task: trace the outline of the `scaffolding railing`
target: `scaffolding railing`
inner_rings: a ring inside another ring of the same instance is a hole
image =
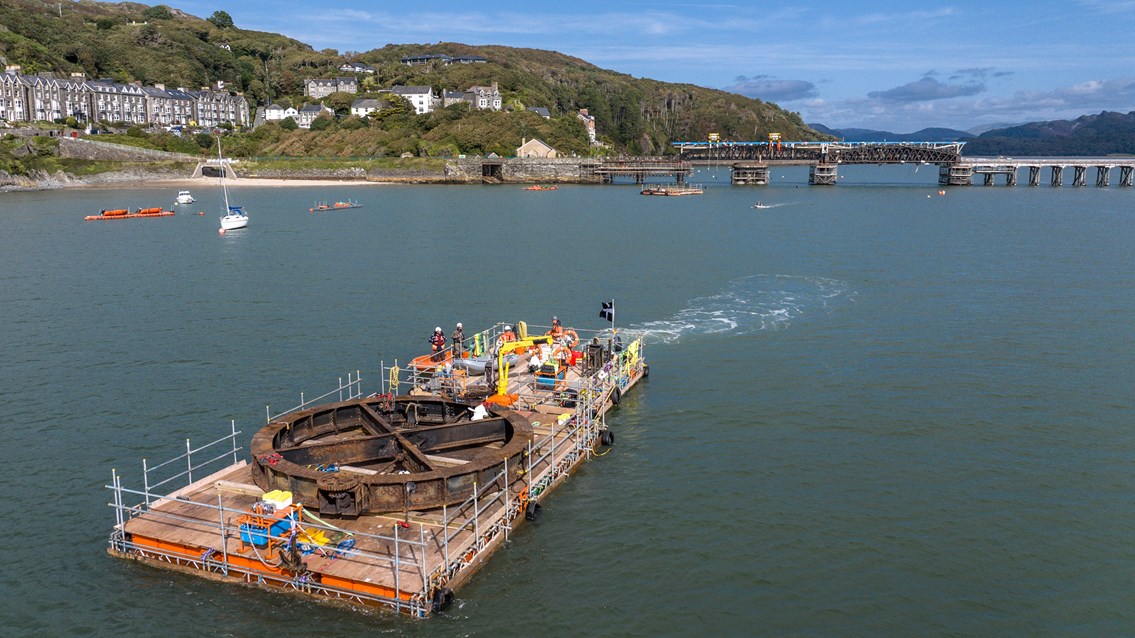
[[[237,463],[240,447],[237,442],[237,436],[241,433],[236,429],[235,420],[231,420],[231,434],[194,449],[189,438],[185,440],[185,452],[166,461],[151,466],[146,458],[142,458],[144,491],[147,497],[147,505],[154,490],[185,477],[185,485],[193,484],[193,475],[195,470],[200,477],[205,468],[215,467],[217,462],[231,457],[231,464]],[[164,478],[152,480],[153,475],[167,469],[175,472]],[[229,448],[218,453],[216,447],[226,442],[230,444]],[[204,451],[215,455],[202,461],[199,455]],[[194,463],[194,454],[198,454],[196,466]]]
[[[237,518],[248,511],[226,506],[219,484],[216,504],[192,500],[188,496],[195,488],[202,489],[248,461],[239,461],[235,420],[228,435],[195,449],[186,441],[186,452],[152,467],[143,459],[143,489],[124,488],[121,474],[112,468],[110,488],[116,524],[109,540],[111,550],[241,578],[244,582],[268,582],[305,592],[362,603],[376,603],[422,619],[435,610],[447,584],[489,547],[505,539],[531,503],[537,503],[582,460],[591,456],[605,427],[605,407],[614,394],[638,376],[644,376],[643,341],[638,337],[574,384],[573,411],[547,415],[551,424],[529,441],[522,468],[509,468],[508,463],[481,484],[474,484],[473,494],[459,505],[441,507],[441,524],[419,521],[416,539],[399,531],[402,527],[395,524],[392,535],[348,532],[360,541],[352,548],[340,550],[346,559],[394,569],[393,596],[333,586],[312,578],[310,574],[266,571],[231,562],[227,542],[239,533]],[[199,553],[164,545],[160,548],[138,544],[125,532],[128,521],[144,515],[176,524],[204,526],[216,532],[216,546],[202,547]],[[293,412],[337,393],[352,399],[362,395],[361,381],[356,373],[338,388],[312,400],[302,400]],[[302,522],[303,529],[344,532],[308,513]],[[185,516],[160,507],[173,502],[206,512],[200,516]],[[193,483],[194,474],[201,476],[204,469],[230,457],[232,462]],[[421,586],[410,585],[400,580],[404,569],[416,573]],[[165,468],[179,469],[171,477],[151,481],[151,474]],[[436,566],[429,559],[428,548],[440,545],[442,552]],[[183,478],[185,484],[165,493],[155,491]],[[427,541],[426,527],[440,525],[440,532],[433,531]],[[542,396],[526,393],[524,399],[536,403]],[[202,461],[201,453],[213,449],[213,455]],[[505,324],[499,324],[485,332],[490,335]],[[255,553],[266,568],[274,566]],[[383,552],[358,547],[383,547]],[[216,453],[226,441],[229,447]]]
[[[344,384],[343,377],[339,377],[339,386],[319,396],[306,400],[304,393],[300,392],[300,403],[275,415],[271,414],[269,406],[265,405],[266,422],[272,422],[280,417],[306,408],[324,401],[333,395],[338,394],[338,401],[350,400],[362,396],[362,383],[361,374],[357,369],[353,374],[349,371]]]
[[[414,389],[429,391],[439,389],[436,384],[430,385],[438,375],[439,370],[444,370],[446,362],[452,362],[454,357],[460,356],[451,342],[448,346],[431,358],[419,357],[408,366],[399,367],[397,360],[389,368],[384,362],[380,362],[382,373],[382,392],[394,395],[405,394]],[[503,340],[506,326],[518,330],[517,325],[500,322],[485,330],[466,337],[462,351],[468,352],[475,357],[489,356],[498,347],[507,347],[507,342]],[[590,343],[603,343],[611,346],[611,330],[567,329],[579,338],[574,347],[582,347]],[[545,334],[543,329],[551,327],[529,324],[526,336],[536,336]],[[487,389],[490,395],[495,391],[489,385]],[[391,368],[396,372],[391,375]],[[641,342],[641,337],[635,340]]]
[[[424,526],[419,526],[417,539],[402,534],[398,525],[393,526],[393,535],[370,534],[362,531],[350,531],[349,536],[357,541],[351,548],[321,548],[311,550],[340,556],[345,560],[365,561],[379,568],[386,564],[395,574],[394,596],[388,598],[317,582],[305,573],[287,575],[241,566],[229,560],[228,542],[239,530],[238,517],[247,514],[247,510],[225,507],[220,488],[216,504],[196,501],[177,494],[166,495],[123,487],[121,474],[112,469],[111,484],[106,486],[113,491],[113,501],[107,504],[116,511],[116,526],[109,542],[112,549],[119,553],[157,556],[168,562],[189,564],[200,569],[217,572],[227,576],[234,574],[291,587],[311,593],[323,593],[338,598],[351,598],[360,602],[373,601],[389,605],[398,611],[424,616],[427,611],[415,608],[413,600],[408,602],[398,595],[402,590],[399,578],[404,568],[416,571],[422,583],[428,582],[425,559],[427,546]],[[164,546],[160,549],[136,543],[125,534],[125,522],[142,515],[154,520],[166,521],[173,525],[207,526],[216,531],[216,547],[206,547],[199,553],[187,553],[172,546]],[[315,530],[328,534],[343,533],[342,529],[315,520],[315,516],[302,509],[307,514],[294,524],[290,542],[297,542],[297,526],[310,537]],[[176,502],[202,514],[191,516],[171,512],[156,506],[160,503]],[[282,568],[263,556],[254,544],[250,544],[255,559],[269,570]],[[359,545],[375,547],[394,547],[389,555],[383,552],[361,549]],[[126,499],[132,496],[142,497],[138,505],[126,505]],[[218,472],[215,477],[231,470],[231,466]],[[415,593],[418,599],[427,599],[420,591]]]

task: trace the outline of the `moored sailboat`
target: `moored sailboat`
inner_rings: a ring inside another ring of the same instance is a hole
[[[224,210],[225,214],[220,218],[220,228],[221,232],[229,230],[238,229],[246,227],[248,223],[248,216],[242,206],[234,206],[230,204],[226,182],[226,169],[222,155],[220,138],[218,136],[218,156],[220,175],[220,182],[222,189],[225,209]]]

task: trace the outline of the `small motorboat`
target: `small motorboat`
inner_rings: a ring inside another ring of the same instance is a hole
[[[192,196],[188,190],[180,190],[175,199],[175,205],[186,205],[196,202],[195,198]]]
[[[362,208],[361,204],[355,201],[349,199],[344,201],[337,201],[331,204],[324,202],[317,202],[314,207],[309,208],[309,212],[320,212],[344,209]]]
[[[767,209],[772,208],[772,206],[767,204],[763,204],[761,201],[757,201],[753,206],[754,209]]]
[[[679,186],[657,185],[644,186],[641,190],[639,194],[653,196],[674,196],[697,195],[703,194],[704,190],[698,186]]]

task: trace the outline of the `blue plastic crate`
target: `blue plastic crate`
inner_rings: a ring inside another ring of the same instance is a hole
[[[264,547],[268,545],[269,531],[267,528],[246,523],[240,524],[240,537],[242,542],[248,544],[258,547]]]

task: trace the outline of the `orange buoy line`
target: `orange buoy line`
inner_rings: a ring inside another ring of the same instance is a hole
[[[150,208],[139,208],[136,212],[131,213],[126,209],[110,209],[101,211],[99,215],[90,215],[84,217],[84,221],[144,218],[173,216],[175,212],[171,210],[164,210],[160,207],[152,207]]]

